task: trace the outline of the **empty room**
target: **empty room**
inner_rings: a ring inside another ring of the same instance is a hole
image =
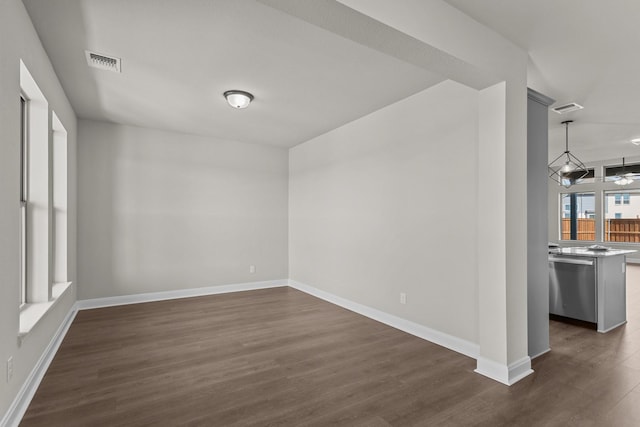
[[[640,38],[633,30],[640,6],[622,1],[431,0],[1,0],[0,17],[0,426],[296,426],[636,425],[640,424],[640,175],[640,63],[635,54]]]

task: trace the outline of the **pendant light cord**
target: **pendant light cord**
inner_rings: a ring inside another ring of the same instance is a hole
[[[568,142],[568,129],[569,123],[570,123],[574,122],[572,120],[568,120],[561,123],[565,124],[565,153],[569,153]]]

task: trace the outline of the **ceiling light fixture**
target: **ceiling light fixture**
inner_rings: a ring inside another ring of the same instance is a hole
[[[248,107],[251,102],[254,98],[252,94],[248,92],[237,90],[229,90],[223,94],[230,106],[237,109],[242,109]]]
[[[640,138],[633,138],[635,139],[631,139],[631,143],[633,143],[635,145],[640,145]]]
[[[584,163],[572,154],[569,152],[568,131],[568,125],[574,121],[572,120],[568,120],[561,123],[565,125],[565,151],[553,160],[548,166],[549,174],[549,178],[568,188],[573,184],[584,177],[589,173]]]
[[[616,180],[613,182],[617,185],[624,186],[630,184],[634,182],[632,178],[634,174],[630,173],[626,173],[625,175],[625,159],[623,156],[622,161],[622,171],[621,176],[618,176]]]

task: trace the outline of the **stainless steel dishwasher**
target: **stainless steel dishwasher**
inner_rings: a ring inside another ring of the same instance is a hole
[[[549,294],[549,312],[553,314],[595,323],[598,321],[597,312],[596,259],[587,257],[574,257],[554,255],[549,255],[549,281],[550,285]]]

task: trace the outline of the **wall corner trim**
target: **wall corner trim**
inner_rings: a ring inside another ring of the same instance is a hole
[[[289,286],[296,289],[369,318],[446,348],[462,354],[469,357],[476,359],[479,353],[479,346],[472,342],[438,331],[416,323],[387,313],[349,300],[311,286],[293,280],[289,280]]]
[[[186,298],[227,293],[263,289],[287,286],[287,279],[253,282],[195,288],[158,292],[135,294],[82,300],[78,300],[76,304],[78,310],[82,310],[124,305],[166,300]]]
[[[555,101],[555,100],[545,95],[530,88],[527,89],[528,98],[543,105],[543,106],[548,107],[552,105]]]
[[[58,350],[72,323],[77,313],[77,310],[74,304],[70,310],[50,341],[48,345],[23,384],[13,402],[0,422],[0,427],[17,427],[20,423],[48,368]]]
[[[531,360],[529,356],[524,357],[521,359],[508,365],[502,364],[481,356],[477,358],[477,367],[474,371],[477,373],[509,386],[514,384],[534,372],[531,368]]]

